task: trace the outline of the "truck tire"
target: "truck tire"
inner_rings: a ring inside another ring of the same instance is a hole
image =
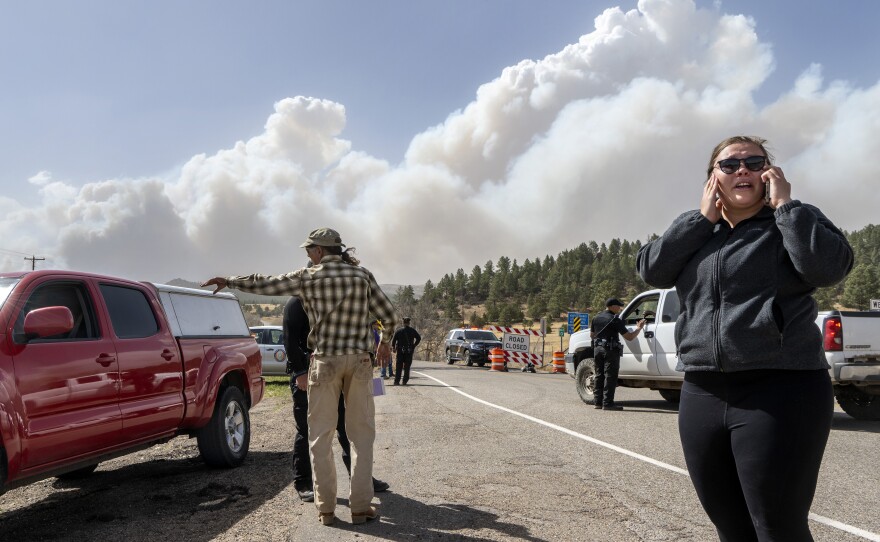
[[[473,366],[473,362],[470,355],[470,351],[469,350],[465,350],[464,352],[464,356],[463,360],[466,364],[468,367]]]
[[[209,423],[198,431],[197,436],[198,446],[203,460],[209,467],[230,468],[239,466],[247,456],[250,438],[250,428],[249,414],[241,391],[233,385],[222,391],[215,405],[214,411]]]
[[[454,360],[451,355],[451,352],[447,348],[445,352],[446,362],[448,364],[454,364]]]
[[[677,389],[662,389],[661,387],[658,391],[663,399],[671,403],[675,404],[680,403],[681,391]]]
[[[880,395],[872,395],[859,389],[854,386],[835,386],[834,393],[838,403],[845,412],[852,417],[858,420],[865,420],[876,421],[880,420]]]
[[[595,372],[593,359],[589,358],[581,361],[578,365],[575,374],[576,389],[583,402],[589,405],[595,405]]]

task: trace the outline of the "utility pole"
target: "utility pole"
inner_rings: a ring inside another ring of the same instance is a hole
[[[32,263],[32,270],[35,270],[35,262],[38,261],[42,261],[46,259],[42,257],[38,258],[34,256],[36,255],[32,255],[31,257],[24,257],[24,260],[30,260]]]
[[[541,366],[544,367],[544,362],[546,346],[547,323],[545,317],[540,318],[540,328],[542,341],[541,360]]]

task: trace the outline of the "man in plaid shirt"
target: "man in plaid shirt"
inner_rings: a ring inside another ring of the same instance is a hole
[[[212,278],[201,286],[216,286],[215,292],[227,287],[264,295],[292,295],[301,298],[311,326],[307,344],[315,357],[307,375],[297,376],[296,385],[308,392],[308,420],[315,500],[321,522],[327,526],[335,520],[337,482],[332,450],[332,439],[337,423],[337,410],[340,393],[344,393],[346,405],[346,428],[352,447],[351,486],[349,500],[353,524],[378,518],[378,508],[371,504],[373,496],[372,471],[375,416],[372,388],[372,362],[370,356],[375,344],[369,325],[378,318],[392,330],[397,322],[396,310],[371,274],[344,247],[338,232],[328,228],[320,228],[311,232],[301,247],[305,248],[312,266],[277,276],[254,275]],[[390,359],[390,336],[385,335],[375,350],[380,363]]]

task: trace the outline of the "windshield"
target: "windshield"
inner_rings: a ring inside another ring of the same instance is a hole
[[[2,307],[8,297],[9,294],[17,283],[20,281],[20,278],[0,278],[0,307]]]
[[[468,340],[497,341],[498,340],[496,336],[490,331],[475,330],[473,331],[465,331],[465,338]]]

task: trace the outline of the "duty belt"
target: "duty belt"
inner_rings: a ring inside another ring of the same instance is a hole
[[[613,341],[605,339],[597,339],[596,342],[596,346],[607,348],[613,348],[618,347],[620,343],[616,341]]]

